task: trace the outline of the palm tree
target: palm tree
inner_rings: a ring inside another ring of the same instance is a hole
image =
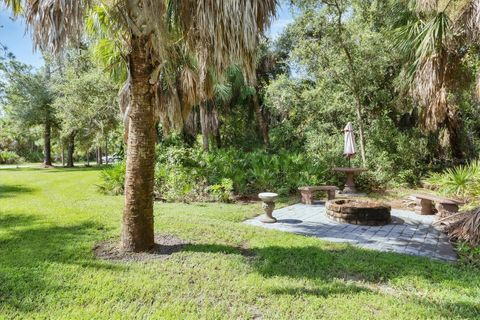
[[[422,108],[422,127],[428,131],[433,131],[443,126],[447,130],[453,154],[456,158],[463,158],[459,133],[460,121],[458,108],[452,94],[465,89],[469,86],[468,77],[463,72],[462,67],[463,59],[471,49],[470,44],[474,44],[478,39],[480,28],[480,7],[478,1],[474,0],[405,0],[397,3],[396,15],[398,27],[395,34],[397,47],[406,56],[404,74],[407,79],[409,93]]]
[[[154,245],[153,208],[153,187],[156,133],[155,124],[160,120],[166,128],[181,128],[193,105],[208,95],[206,80],[207,70],[213,70],[220,75],[232,62],[241,63],[248,78],[254,79],[254,58],[258,35],[269,24],[269,19],[275,12],[276,0],[226,0],[222,1],[208,0],[203,1],[191,0],[128,0],[110,2],[89,0],[68,1],[62,0],[40,0],[36,1],[4,0],[6,4],[18,10],[18,3],[23,3],[27,23],[32,31],[34,42],[42,50],[58,53],[66,46],[78,42],[82,37],[86,15],[97,6],[104,8],[110,22],[109,33],[124,51],[128,73],[126,88],[128,99],[122,99],[126,104],[124,117],[128,119],[127,138],[127,164],[125,184],[125,203],[123,215],[122,248],[128,251],[143,251],[151,249]],[[184,56],[193,57],[193,62],[182,60]],[[179,54],[182,50],[189,54]]]

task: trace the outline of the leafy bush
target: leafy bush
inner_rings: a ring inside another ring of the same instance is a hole
[[[104,169],[101,171],[100,176],[102,181],[101,184],[97,185],[98,190],[102,193],[112,195],[119,195],[124,193],[125,175],[126,169],[126,165],[123,161],[123,163],[117,164]]]
[[[232,192],[236,194],[249,195],[262,191],[274,191],[284,194],[292,193],[301,185],[322,183],[326,182],[328,167],[302,154],[284,151],[280,151],[274,154],[261,150],[249,152],[233,149],[222,149],[207,153],[201,150],[176,144],[162,144],[157,147],[156,186],[157,197],[169,201],[179,200],[186,201],[208,201],[212,200],[223,201],[229,201]]]
[[[195,171],[190,168],[186,168],[179,165],[167,165],[157,164],[155,174],[155,194],[156,198],[166,201],[181,201],[185,202],[198,201],[207,201],[209,198],[207,190],[208,186],[203,177],[195,173]]]
[[[21,162],[22,162],[22,158],[19,156],[14,152],[4,150],[6,151],[0,151],[0,164],[17,164]]]
[[[426,183],[439,192],[447,196],[459,197],[465,199],[473,199],[480,196],[480,161],[476,160],[466,165],[461,165],[453,168],[449,168],[440,173],[436,173],[432,174],[426,179]]]
[[[232,200],[233,182],[231,179],[227,179],[223,178],[220,184],[216,184],[209,187],[208,190],[214,197],[217,201],[224,202],[229,202]]]

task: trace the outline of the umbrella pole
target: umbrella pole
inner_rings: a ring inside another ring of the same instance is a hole
[[[349,168],[351,168],[351,159],[349,156],[348,159]]]

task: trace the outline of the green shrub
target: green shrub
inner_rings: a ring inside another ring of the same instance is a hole
[[[122,163],[111,166],[102,170],[100,176],[102,181],[97,187],[100,192],[105,194],[114,195],[119,195],[124,193],[125,175],[126,169],[126,165],[123,161]]]
[[[205,201],[209,200],[207,189],[208,185],[203,177],[195,173],[195,170],[177,165],[157,164],[155,174],[155,194],[156,198],[166,201],[181,201],[185,202],[198,201]]]
[[[212,194],[215,199],[216,200],[222,202],[231,202],[233,194],[232,192],[233,190],[233,182],[231,179],[225,178],[223,178],[220,184],[216,184],[208,187],[208,191]]]
[[[188,201],[209,200],[226,201],[232,194],[249,195],[262,191],[274,191],[284,194],[295,192],[299,185],[322,183],[326,182],[328,167],[302,154],[282,150],[276,153],[270,153],[263,150],[258,150],[247,153],[241,150],[229,149],[222,149],[207,153],[195,148],[189,148],[182,145],[168,145],[162,144],[157,147],[156,184],[159,198],[169,201],[179,200]]]
[[[0,151],[0,164],[17,164],[21,162],[22,162],[22,158],[15,153],[16,152],[9,151],[3,150],[5,151]]]
[[[433,173],[427,178],[425,182],[440,193],[447,196],[457,197],[465,199],[473,199],[480,196],[480,161],[478,160],[465,165],[461,165],[453,168],[449,168],[440,173]]]

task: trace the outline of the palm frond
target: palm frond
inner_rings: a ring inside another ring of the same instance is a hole
[[[416,0],[416,10],[419,12],[429,12],[436,11],[438,7],[438,0]]]
[[[4,4],[9,8],[10,8],[15,16],[20,14],[22,9],[21,2],[21,0],[3,0]]]
[[[454,220],[447,225],[446,230],[449,236],[456,241],[460,241],[465,242],[474,247],[480,245],[480,208],[465,213],[459,216]]]
[[[43,51],[50,51],[57,53],[63,48],[70,44],[78,44],[81,38],[83,30],[85,13],[90,4],[90,0],[52,0],[48,1],[34,0],[30,0],[25,9],[25,17],[28,25],[31,29],[35,45]]]

